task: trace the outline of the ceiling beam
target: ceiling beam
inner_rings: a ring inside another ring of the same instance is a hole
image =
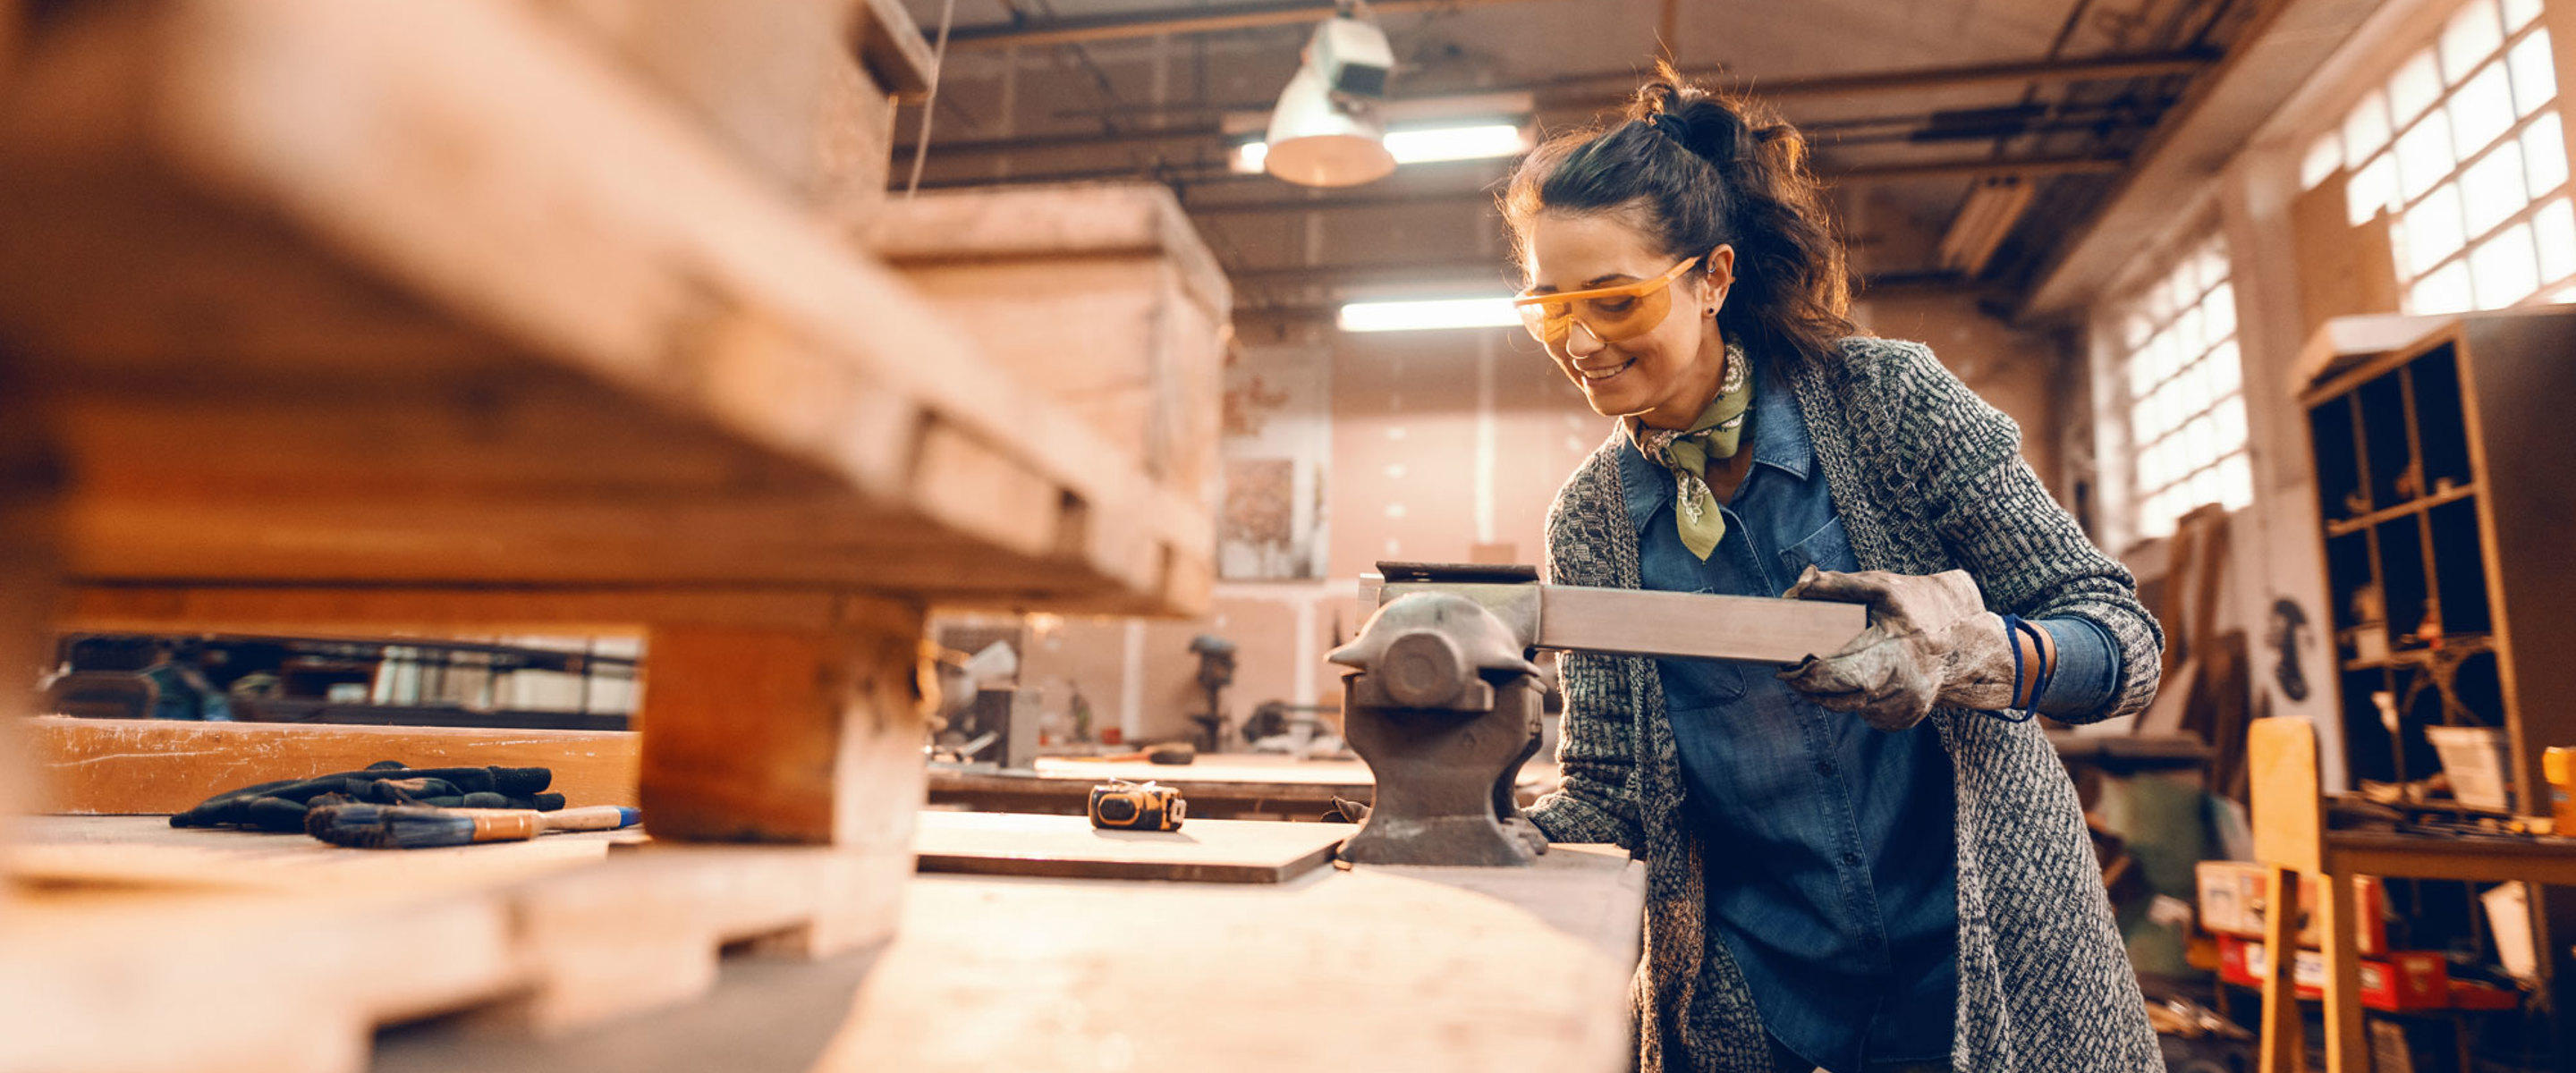
[[[979,51],[1224,32],[1320,22],[1337,14],[1334,3],[1294,2],[1265,2],[1196,10],[1181,15],[1166,11],[1001,22],[953,28],[950,35],[951,50]],[[1375,0],[1368,7],[1377,15],[1422,11],[1439,12],[1533,0]]]

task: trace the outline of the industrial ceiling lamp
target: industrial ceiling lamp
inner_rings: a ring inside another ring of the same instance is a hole
[[[1321,23],[1310,41],[1299,69],[1287,84],[1273,112],[1266,136],[1265,171],[1286,181],[1311,186],[1334,187],[1364,184],[1387,176],[1397,165],[1384,143],[1385,127],[1378,111],[1393,64],[1392,49],[1383,31],[1366,18],[1365,10],[1353,0],[1344,0],[1336,16]]]

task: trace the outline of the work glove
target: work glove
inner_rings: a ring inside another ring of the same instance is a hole
[[[412,768],[395,761],[381,761],[365,769],[300,779],[266,782],[214,795],[193,809],[170,817],[173,828],[228,826],[274,831],[301,831],[310,802],[333,794],[344,800],[397,805],[554,810],[566,806],[563,794],[542,792],[551,781],[550,769],[485,767]]]
[[[1826,709],[1854,713],[1879,730],[1896,731],[1912,727],[1938,706],[2003,711],[2016,700],[2016,659],[2004,618],[1985,609],[1975,580],[1961,569],[1925,577],[1874,571],[1847,573],[1821,571],[1810,565],[1783,597],[1867,603],[1870,625],[1842,649],[1824,658],[1811,655],[1777,675]]]

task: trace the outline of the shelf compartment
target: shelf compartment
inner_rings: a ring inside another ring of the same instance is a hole
[[[2433,348],[2406,366],[2415,408],[2417,435],[2426,491],[2439,494],[2447,484],[2453,488],[2472,484],[2474,476],[2457,361],[2453,347],[2447,344]]]
[[[2400,640],[2416,633],[2429,605],[2431,590],[2426,576],[2422,524],[2419,518],[2410,515],[2383,522],[2372,528],[2384,604],[2390,651],[2395,652],[2424,647],[2423,640]]]
[[[2426,516],[2432,542],[2434,582],[2444,634],[2485,634],[2494,627],[2487,587],[2487,566],[2482,541],[2478,504],[2474,498],[2462,497],[2431,507]]]
[[[2364,384],[2355,394],[2361,448],[2371,510],[2416,498],[2421,494],[2410,474],[2413,462],[2403,379],[2401,372],[2393,370]]]
[[[2363,489],[2353,404],[2349,396],[2339,396],[2312,407],[2309,412],[2310,433],[2321,518],[2343,520],[2368,511],[2367,501],[2357,505],[2351,502]]]
[[[2367,588],[2375,588],[2377,580],[2372,561],[2369,533],[2365,531],[2355,531],[2330,537],[2326,543],[2326,555],[2331,591],[2340,595],[2331,609],[2333,628],[2338,632],[2369,622],[2385,622],[2384,604],[2380,609],[2357,608],[2354,595]]]

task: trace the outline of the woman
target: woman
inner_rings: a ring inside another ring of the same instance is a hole
[[[1552,841],[1620,843],[1649,864],[1645,953],[1636,986],[1640,1067],[1654,1071],[2161,1070],[2156,1042],[2108,906],[2072,786],[2029,711],[2079,723],[2142,710],[2156,689],[2162,639],[2126,572],[2091,545],[2020,459],[2018,430],[1915,344],[1860,336],[1848,320],[1844,261],[1795,130],[1679,82],[1667,67],[1613,127],[1560,137],[1531,153],[1509,185],[1504,208],[1527,279],[1523,316],[1559,367],[1618,429],[1565,483],[1548,519],[1548,567],[1558,583],[1867,602],[1871,626],[1845,649],[1780,671],[1706,661],[1575,655],[1565,658],[1564,788],[1530,810]]]

